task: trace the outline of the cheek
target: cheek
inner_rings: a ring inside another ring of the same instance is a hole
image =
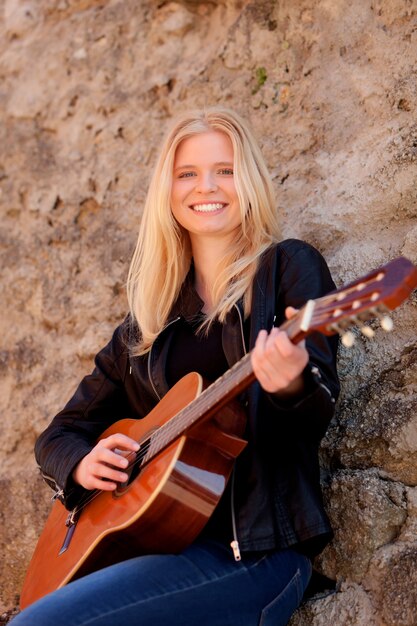
[[[170,203],[171,211],[175,216],[175,213],[179,205],[179,201],[178,194],[175,189],[171,189],[170,199]]]
[[[171,199],[171,205],[181,203],[187,196],[189,192],[190,185],[188,185],[183,181],[181,181],[181,184],[177,184],[174,182],[171,188],[170,201]]]
[[[233,197],[237,198],[237,192],[235,184],[233,180],[230,180],[229,182],[228,180],[225,186],[225,189],[230,196]]]
[[[170,201],[170,205],[171,213],[176,221],[181,224],[184,213],[183,205],[182,200],[178,193],[175,193],[174,189],[171,194]]]

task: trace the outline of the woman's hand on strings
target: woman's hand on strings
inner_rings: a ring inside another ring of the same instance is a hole
[[[72,475],[75,482],[79,484],[86,489],[90,490],[97,489],[105,491],[111,491],[116,489],[118,483],[122,483],[128,480],[128,475],[124,470],[129,466],[129,460],[125,457],[132,452],[136,452],[140,446],[135,440],[121,433],[117,433],[100,440],[95,446],[78,464],[75,468]]]
[[[304,341],[297,344],[292,343],[286,333],[278,328],[273,328],[269,334],[265,330],[261,330],[257,338],[251,359],[254,372],[257,379],[265,391],[278,394],[285,398],[302,392],[304,385],[302,373],[309,360],[309,356]],[[296,309],[288,307],[285,312],[288,320],[297,313]]]

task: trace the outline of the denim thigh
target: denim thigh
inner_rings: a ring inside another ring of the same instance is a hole
[[[230,548],[210,540],[199,540],[179,555],[153,555],[134,558],[96,572],[73,582],[40,600],[19,614],[12,622],[13,626],[116,626],[165,626],[271,626],[285,625],[300,602],[311,573],[311,564],[307,558],[292,550],[244,555],[239,563],[234,561]]]
[[[262,611],[259,626],[284,626],[287,624],[295,610],[300,605],[306,586],[306,580],[308,581],[311,575],[311,566],[307,566],[303,572],[302,568],[298,568],[285,587],[276,596]]]

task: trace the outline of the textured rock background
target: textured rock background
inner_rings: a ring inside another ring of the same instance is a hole
[[[339,285],[402,253],[417,262],[417,3],[413,0],[215,0],[210,1],[102,0],[0,0],[0,174],[2,311],[1,320],[1,410],[0,569],[1,611],[11,610],[16,603],[24,572],[49,508],[50,493],[38,477],[32,453],[34,440],[70,395],[81,375],[90,369],[92,357],[125,313],[124,283],[148,180],[167,119],[184,108],[221,103],[234,107],[252,122],[274,177],[284,235],[307,239],[323,252]],[[309,602],[293,617],[292,626],[412,626],[417,620],[417,349],[415,343],[416,297],[394,313],[395,333],[388,335],[379,330],[373,343],[359,338],[352,351],[341,350],[340,367],[344,388],[337,415],[322,448],[326,498],[336,537],[320,558],[318,567],[341,583],[339,593]]]

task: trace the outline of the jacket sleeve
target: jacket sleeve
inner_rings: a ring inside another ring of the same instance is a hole
[[[339,384],[336,366],[338,343],[338,335],[327,336],[319,332],[314,332],[306,338],[306,347],[309,354],[309,362],[303,373],[305,385],[303,395],[285,403],[271,393],[270,400],[279,411],[283,418],[288,417],[296,429],[302,426],[304,431],[318,439],[322,438],[334,413],[335,403],[339,394]],[[291,239],[281,252],[281,259],[277,275],[275,316],[277,326],[285,320],[285,309],[289,306],[300,308],[309,300],[314,300],[334,290],[335,286],[324,258],[316,249],[306,243]]]
[[[95,368],[91,374],[83,378],[76,391],[63,410],[59,412],[38,439],[35,446],[35,456],[43,476],[47,483],[56,490],[56,496],[70,509],[84,490],[73,482],[71,476],[73,470],[78,463],[92,448],[103,431],[117,420],[130,416],[129,404],[124,388],[124,381],[128,364],[127,348],[123,339],[123,324],[116,329],[110,343],[95,356]]]

